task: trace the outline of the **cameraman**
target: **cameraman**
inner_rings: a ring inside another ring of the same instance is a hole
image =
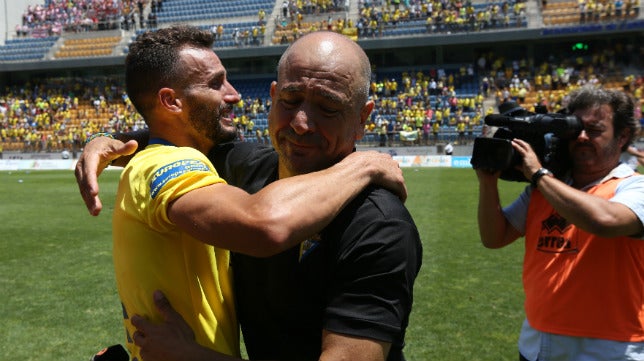
[[[476,169],[479,185],[478,223],[482,244],[488,248],[502,248],[520,237],[525,236],[525,253],[523,271],[526,320],[523,324],[518,344],[521,360],[566,360],[644,360],[644,178],[619,161],[621,152],[630,145],[640,124],[633,117],[633,99],[621,92],[590,87],[583,87],[571,93],[568,108],[583,124],[584,130],[566,144],[572,162],[567,174],[558,179],[542,166],[538,157],[527,142],[515,138],[511,144],[523,159],[520,170],[532,184],[509,206],[502,208],[499,200],[498,183],[500,173]]]

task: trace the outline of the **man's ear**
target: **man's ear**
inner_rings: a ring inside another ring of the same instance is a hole
[[[628,128],[624,128],[617,137],[617,141],[619,148],[623,151],[627,149],[628,148],[627,144],[628,142],[631,138],[632,133],[632,129]]]
[[[367,123],[366,122],[371,114],[375,105],[375,104],[373,100],[368,100],[364,105],[361,110],[360,115],[360,119],[362,127],[363,126]]]
[[[368,100],[363,106],[360,111],[360,122],[357,126],[356,131],[356,140],[359,140],[363,138],[365,133],[365,126],[368,119],[371,114],[375,104],[372,100]]]
[[[171,88],[161,88],[158,93],[158,98],[161,105],[166,109],[172,112],[177,113],[182,111],[182,104],[181,100],[177,97],[176,92]]]

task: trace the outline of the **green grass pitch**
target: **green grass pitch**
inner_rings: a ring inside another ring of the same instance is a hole
[[[111,258],[111,214],[119,171],[107,171],[100,179],[100,189],[104,207],[100,217],[91,217],[83,206],[72,171],[1,171],[0,176],[0,218],[2,222],[0,248],[0,359],[7,361],[47,360],[52,361],[88,360],[92,354],[105,346],[123,342],[124,335],[121,323],[121,310],[116,291]],[[522,241],[500,250],[489,250],[482,247],[478,237],[476,215],[478,188],[475,173],[471,169],[409,168],[404,170],[410,195],[406,203],[417,223],[424,246],[424,263],[416,283],[414,308],[407,333],[406,357],[411,361],[514,360],[518,359],[516,343],[523,314],[523,294],[521,284]],[[500,181],[504,205],[515,197],[526,184]]]

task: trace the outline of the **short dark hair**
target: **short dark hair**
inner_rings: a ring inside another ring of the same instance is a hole
[[[214,42],[214,35],[209,31],[202,30],[196,27],[181,25],[141,33],[129,46],[125,62],[126,67],[125,76],[127,93],[138,112],[145,118],[152,105],[152,100],[160,88],[175,86],[182,81],[180,70],[177,66],[178,54],[183,48],[188,47],[211,49]]]
[[[625,151],[632,142],[639,132],[640,126],[639,119],[635,119],[634,112],[635,107],[633,98],[622,91],[616,90],[606,89],[590,85],[587,85],[570,92],[570,100],[568,104],[568,111],[572,114],[575,110],[586,109],[606,104],[610,106],[613,112],[613,124],[615,137],[619,137],[624,129],[629,129],[630,132],[628,140],[621,150]]]

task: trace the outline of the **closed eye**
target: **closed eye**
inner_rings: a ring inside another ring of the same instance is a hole
[[[298,100],[283,98],[281,98],[280,101],[284,107],[284,108],[288,109],[292,109],[296,107],[301,102]]]
[[[223,85],[224,82],[223,79],[218,78],[211,80],[208,85],[210,86],[209,87],[215,90],[219,90]]]
[[[336,109],[335,108],[331,108],[323,106],[320,106],[320,108],[324,115],[329,116],[333,116],[340,112]]]
[[[587,135],[592,136],[598,136],[602,134],[603,130],[604,129],[598,128],[586,128],[584,129]]]

